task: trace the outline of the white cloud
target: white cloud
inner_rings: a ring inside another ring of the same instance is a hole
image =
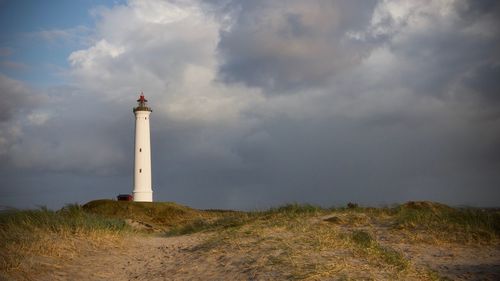
[[[196,2],[173,3],[161,1],[153,2],[132,1],[127,5],[118,5],[110,9],[102,10],[97,25],[97,31],[87,40],[95,42],[87,48],[72,52],[68,58],[70,65],[69,73],[73,86],[65,87],[53,87],[44,91],[51,97],[47,103],[16,117],[15,123],[20,133],[16,135],[4,133],[0,135],[1,151],[8,155],[15,166],[29,170],[102,174],[121,173],[128,163],[127,141],[119,140],[109,131],[131,123],[133,119],[131,111],[139,91],[143,90],[150,101],[154,111],[153,118],[160,124],[165,123],[204,124],[204,126],[229,126],[231,129],[207,142],[191,142],[201,156],[204,151],[213,157],[217,155],[233,163],[238,157],[220,142],[227,136],[237,136],[252,126],[240,116],[251,106],[263,101],[260,91],[238,86],[228,86],[214,80],[217,72],[216,50],[219,24],[212,16],[204,13]],[[29,93],[25,97],[32,98],[35,94]]]
[[[115,58],[124,53],[126,49],[122,46],[115,46],[109,43],[104,39],[102,39],[89,49],[76,51],[70,54],[69,59],[72,67],[78,69],[85,71],[91,71],[97,66],[99,66],[99,60],[110,58]]]
[[[73,52],[68,58],[72,66],[71,76],[82,88],[103,98],[132,101],[139,91],[143,90],[152,103],[155,113],[162,114],[172,119],[196,121],[225,121],[237,120],[239,113],[252,103],[252,99],[259,99],[259,92],[238,86],[228,86],[214,81],[217,71],[217,47],[220,25],[216,18],[201,9],[201,4],[196,1],[173,2],[167,1],[132,1],[127,5],[114,7],[100,12],[100,20],[97,25],[98,37],[95,44],[86,49]]]
[[[45,124],[50,118],[50,113],[44,112],[34,112],[26,116],[29,123],[36,126],[40,126]]]
[[[202,12],[196,2],[188,1],[174,3],[167,1],[145,1],[135,0],[130,2],[130,6],[139,20],[147,23],[168,24],[184,20],[188,18],[191,19],[198,19],[202,16]]]
[[[362,193],[367,197],[384,192],[400,200],[407,190],[406,182],[423,191],[441,187],[454,180],[471,179],[470,170],[482,164],[468,162],[479,152],[487,154],[498,142],[496,122],[478,125],[468,113],[478,113],[478,109],[458,98],[456,94],[471,95],[462,80],[488,76],[495,77],[498,64],[481,65],[497,54],[488,45],[499,33],[492,29],[492,17],[464,20],[456,1],[381,1],[371,5],[366,2],[338,1],[339,7],[320,1],[264,2],[230,1],[228,6],[206,9],[208,2],[194,1],[134,1],[96,10],[96,29],[89,32],[85,40],[89,45],[68,56],[71,86],[50,88],[42,93],[52,98],[45,104],[30,105],[29,99],[37,95],[24,85],[0,76],[0,86],[18,90],[14,105],[21,105],[22,112],[8,110],[17,107],[3,102],[0,113],[0,154],[9,156],[13,164],[28,170],[58,172],[129,175],[133,142],[133,115],[131,110],[140,91],[144,91],[153,108],[152,123],[156,180],[176,194],[196,194],[191,201],[213,202],[220,208],[228,197],[253,205],[252,198],[238,199],[241,194],[259,194],[268,201],[311,199],[354,195],[352,189],[363,187]],[[225,71],[238,71],[241,79],[229,84],[218,75],[228,60],[233,64]],[[472,80],[469,85],[479,92],[484,88],[493,89],[487,98],[493,100],[496,83],[482,84]],[[431,178],[434,186],[417,186],[420,178]],[[229,192],[234,186],[252,191]],[[474,135],[482,135],[490,141],[475,140]],[[275,198],[267,198],[271,189],[276,191]],[[243,83],[251,75],[255,83]],[[495,163],[484,170],[491,174]],[[218,199],[205,200],[204,194]],[[282,83],[283,87],[273,87],[273,83]],[[311,185],[319,192],[311,193]],[[299,196],[283,197],[284,193]]]

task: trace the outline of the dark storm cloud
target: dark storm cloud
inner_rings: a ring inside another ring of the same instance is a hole
[[[457,14],[456,18],[443,19],[439,16],[429,16],[429,29],[420,29],[413,31],[409,34],[404,34],[405,26],[411,26],[411,20],[415,15],[408,16],[407,20],[398,24],[404,27],[399,30],[399,34],[392,35],[397,38],[388,43],[392,52],[406,60],[411,67],[395,74],[398,80],[423,95],[433,95],[444,100],[457,95],[450,95],[450,88],[457,85],[476,87],[480,84],[486,86],[498,83],[494,72],[500,61],[498,50],[500,43],[500,31],[496,26],[500,25],[500,3],[485,1],[480,4],[475,1],[458,1],[452,8]],[[477,91],[468,91],[467,95],[487,95],[491,98],[495,98],[490,90],[484,88]],[[486,102],[483,106],[490,106]]]
[[[133,130],[131,107],[105,101],[91,94],[72,87],[55,87],[44,92],[47,97],[44,104],[36,109],[49,112],[47,119],[42,123],[31,122],[24,117],[18,117],[12,121],[18,129],[15,138],[10,138],[0,167],[0,176],[2,180],[0,195],[3,199],[1,205],[9,205],[23,208],[44,205],[53,208],[58,208],[67,203],[88,201],[97,198],[113,198],[115,194],[128,190],[131,180],[129,173],[131,167],[127,157],[133,145],[133,139],[129,137]]]
[[[21,126],[22,132],[16,139],[17,145],[6,150],[12,161],[2,163],[0,176],[6,183],[0,199],[35,204],[37,195],[57,207],[64,203],[111,197],[132,190],[133,107],[138,89],[142,86],[154,110],[151,119],[154,199],[177,202],[200,208],[253,209],[296,201],[331,206],[353,201],[371,205],[416,200],[434,200],[452,204],[500,205],[500,125],[498,95],[499,58],[498,3],[494,1],[457,1],[449,5],[441,1],[416,2],[412,1],[220,1],[203,2],[202,9],[175,10],[176,2],[135,2],[134,6],[121,6],[102,15],[95,44],[72,54],[69,59],[74,88],[55,88],[50,102],[39,109],[51,112],[51,118],[37,125],[21,118],[5,117],[8,124]]]
[[[494,152],[488,140],[494,137],[493,133],[484,135],[483,128],[464,132],[463,127],[448,124],[449,128],[440,132],[442,124],[434,126],[411,127],[401,126],[381,127],[366,126],[362,120],[357,121],[332,117],[320,120],[292,120],[285,118],[268,120],[253,134],[234,137],[231,130],[217,130],[222,139],[236,138],[224,145],[226,149],[234,153],[235,158],[198,151],[192,156],[186,149],[186,139],[190,139],[187,128],[162,134],[162,140],[154,143],[153,148],[166,154],[154,157],[156,195],[185,203],[206,208],[225,207],[239,209],[263,208],[282,203],[295,201],[321,204],[326,206],[353,201],[371,205],[412,200],[434,200],[454,204],[458,202],[485,205],[495,205],[497,193],[495,187],[500,183],[500,179],[494,175],[495,169],[500,168],[499,163],[486,163],[483,153]],[[481,182],[481,186],[471,190],[470,186]],[[472,196],[477,192],[482,195],[476,197]],[[187,146],[192,147],[197,140]],[[492,197],[483,197],[486,193]]]
[[[249,86],[262,88],[266,95],[300,93],[307,97],[308,88],[326,92],[320,99],[311,94],[300,106],[304,110],[318,111],[318,115],[303,122],[293,109],[284,114],[291,118],[275,119],[263,118],[261,124],[268,136],[266,142],[248,146],[243,139],[234,149],[247,164],[256,163],[247,167],[257,178],[267,179],[251,187],[261,191],[266,186],[278,191],[270,197],[308,198],[312,201],[320,201],[314,194],[322,194],[344,199],[352,196],[369,202],[371,197],[389,201],[416,198],[430,198],[451,202],[465,201],[473,192],[470,185],[480,185],[481,195],[490,194],[497,199],[500,195],[494,188],[500,181],[495,173],[500,167],[498,160],[499,133],[497,117],[485,123],[481,120],[498,114],[498,48],[500,40],[498,2],[457,1],[448,7],[432,1],[428,7],[416,4],[399,14],[403,4],[395,1],[379,2],[376,8],[370,3],[349,9],[355,3],[312,1],[303,6],[293,2],[247,4],[233,1],[233,19],[227,30],[222,31],[218,48],[220,59],[219,77],[227,83],[241,82]],[[369,65],[385,50],[393,60]],[[321,111],[330,106],[333,117],[321,116]],[[482,204],[498,204],[496,200],[485,200]],[[373,12],[380,12],[378,21],[372,19]],[[312,14],[316,15],[312,22],[305,19]]]
[[[477,18],[491,17],[495,20],[497,20],[500,13],[500,4],[495,0],[474,1],[468,0],[470,1],[458,1],[454,4],[462,19],[468,21],[473,21],[479,19]]]
[[[249,86],[264,88],[266,94],[279,93],[291,93],[305,87],[323,87],[333,76],[359,64],[374,48],[386,45],[397,55],[413,64],[411,68],[399,73],[394,73],[403,84],[418,90],[423,94],[444,96],[447,86],[466,72],[475,64],[485,59],[498,59],[497,49],[499,42],[498,28],[500,15],[498,1],[486,1],[478,3],[474,1],[457,1],[451,6],[452,12],[457,12],[458,18],[444,18],[433,11],[423,11],[415,9],[397,21],[389,14],[381,18],[374,26],[370,26],[376,2],[330,1],[310,1],[306,3],[290,1],[276,3],[248,1],[231,1],[224,11],[233,17],[227,30],[221,31],[221,38],[218,46],[221,62],[218,75],[224,82],[241,82]],[[428,27],[407,32],[417,17],[430,21]],[[351,36],[357,33],[363,34],[362,38]]]
[[[357,2],[349,1],[319,1],[283,1],[279,2],[259,1],[236,1],[231,3],[232,13],[229,13],[233,18],[226,30],[221,31],[218,48],[220,55],[221,63],[219,75],[224,82],[241,82],[252,87],[262,87],[270,94],[275,90],[293,90],[303,87],[319,87],[334,74],[359,63],[368,53],[372,47],[368,42],[361,43],[347,35],[349,31],[356,31],[363,28],[368,24],[375,5],[374,1]]]
[[[127,112],[123,112],[122,108],[106,103],[98,98],[91,96],[85,96],[89,93],[79,93],[69,99],[64,97],[51,97],[47,105],[54,108],[49,119],[45,123],[38,125],[26,124],[23,129],[22,143],[10,149],[14,164],[25,169],[41,172],[57,172],[74,174],[101,175],[123,174],[126,167],[124,151],[130,143],[129,138],[123,138],[123,134],[126,134],[125,129],[132,129],[132,126],[125,116]],[[61,91],[71,91],[66,88]]]
[[[479,95],[482,101],[492,106],[497,107],[500,111],[500,78],[500,62],[493,64],[489,63],[483,64],[479,66],[471,72],[469,76],[464,78],[463,82],[465,86],[469,88],[475,94]]]

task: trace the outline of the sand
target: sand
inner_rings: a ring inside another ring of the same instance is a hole
[[[208,238],[209,234],[196,234],[174,237],[163,237],[139,236],[128,238],[119,246],[105,249],[87,249],[76,256],[57,264],[47,265],[47,269],[33,280],[165,280],[284,280],[286,275],[279,271],[273,272],[272,267],[257,272],[251,264],[245,263],[252,257],[229,252],[224,249],[217,249],[208,254],[200,254],[203,249],[199,248],[200,244]],[[420,245],[400,243],[391,245],[403,252],[406,257],[419,266],[425,266],[452,280],[500,280],[500,247],[476,247],[452,245]],[[339,280],[332,277],[321,280]]]
[[[380,225],[370,226],[345,226],[325,221],[325,218],[317,217],[304,224],[304,232],[289,232],[285,228],[261,229],[255,234],[252,224],[235,231],[228,230],[231,238],[229,243],[220,243],[222,232],[211,232],[169,237],[159,233],[149,235],[143,234],[130,234],[112,243],[91,244],[88,239],[75,240],[77,252],[56,257],[35,256],[24,262],[21,269],[6,275],[7,280],[81,280],[85,281],[108,280],[274,280],[301,279],[300,273],[291,268],[296,262],[307,264],[306,259],[316,258],[320,265],[328,265],[332,270],[318,276],[304,275],[309,280],[387,280],[395,278],[401,280],[429,280],[429,276],[420,278],[419,272],[433,271],[443,278],[454,280],[500,280],[500,245],[492,243],[485,245],[476,244],[472,245],[453,243],[431,243],[410,241],[398,232],[391,231],[389,227]],[[306,241],[304,240],[291,240],[301,234],[311,240],[309,228],[317,226],[332,227],[341,232],[350,233],[355,229],[369,229],[380,245],[389,247],[400,252],[411,265],[411,272],[407,273],[387,275],[387,267],[381,267],[347,248],[337,247],[317,248],[296,244],[290,245],[290,241]],[[295,253],[288,264],[285,256]],[[338,266],[339,270],[335,270],[338,261],[345,263]],[[289,249],[300,249],[298,253]]]

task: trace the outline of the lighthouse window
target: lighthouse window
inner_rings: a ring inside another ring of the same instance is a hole
[[[139,151],[142,152],[142,148],[141,147]]]
[[[145,117],[145,120],[147,120],[147,117]]]
[[[142,169],[139,169],[139,172],[142,173]]]

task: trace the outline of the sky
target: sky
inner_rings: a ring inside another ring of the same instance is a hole
[[[397,0],[335,1],[311,0],[254,1],[236,0],[66,1],[0,0],[0,124],[0,206],[59,208],[69,203],[81,203],[133,192],[134,105],[142,90],[152,108],[151,125],[153,192],[156,201],[171,201],[197,208],[253,210],[293,202],[339,207],[350,201],[369,206],[389,205],[414,200],[430,200],[452,205],[500,207],[500,2],[493,0]]]

